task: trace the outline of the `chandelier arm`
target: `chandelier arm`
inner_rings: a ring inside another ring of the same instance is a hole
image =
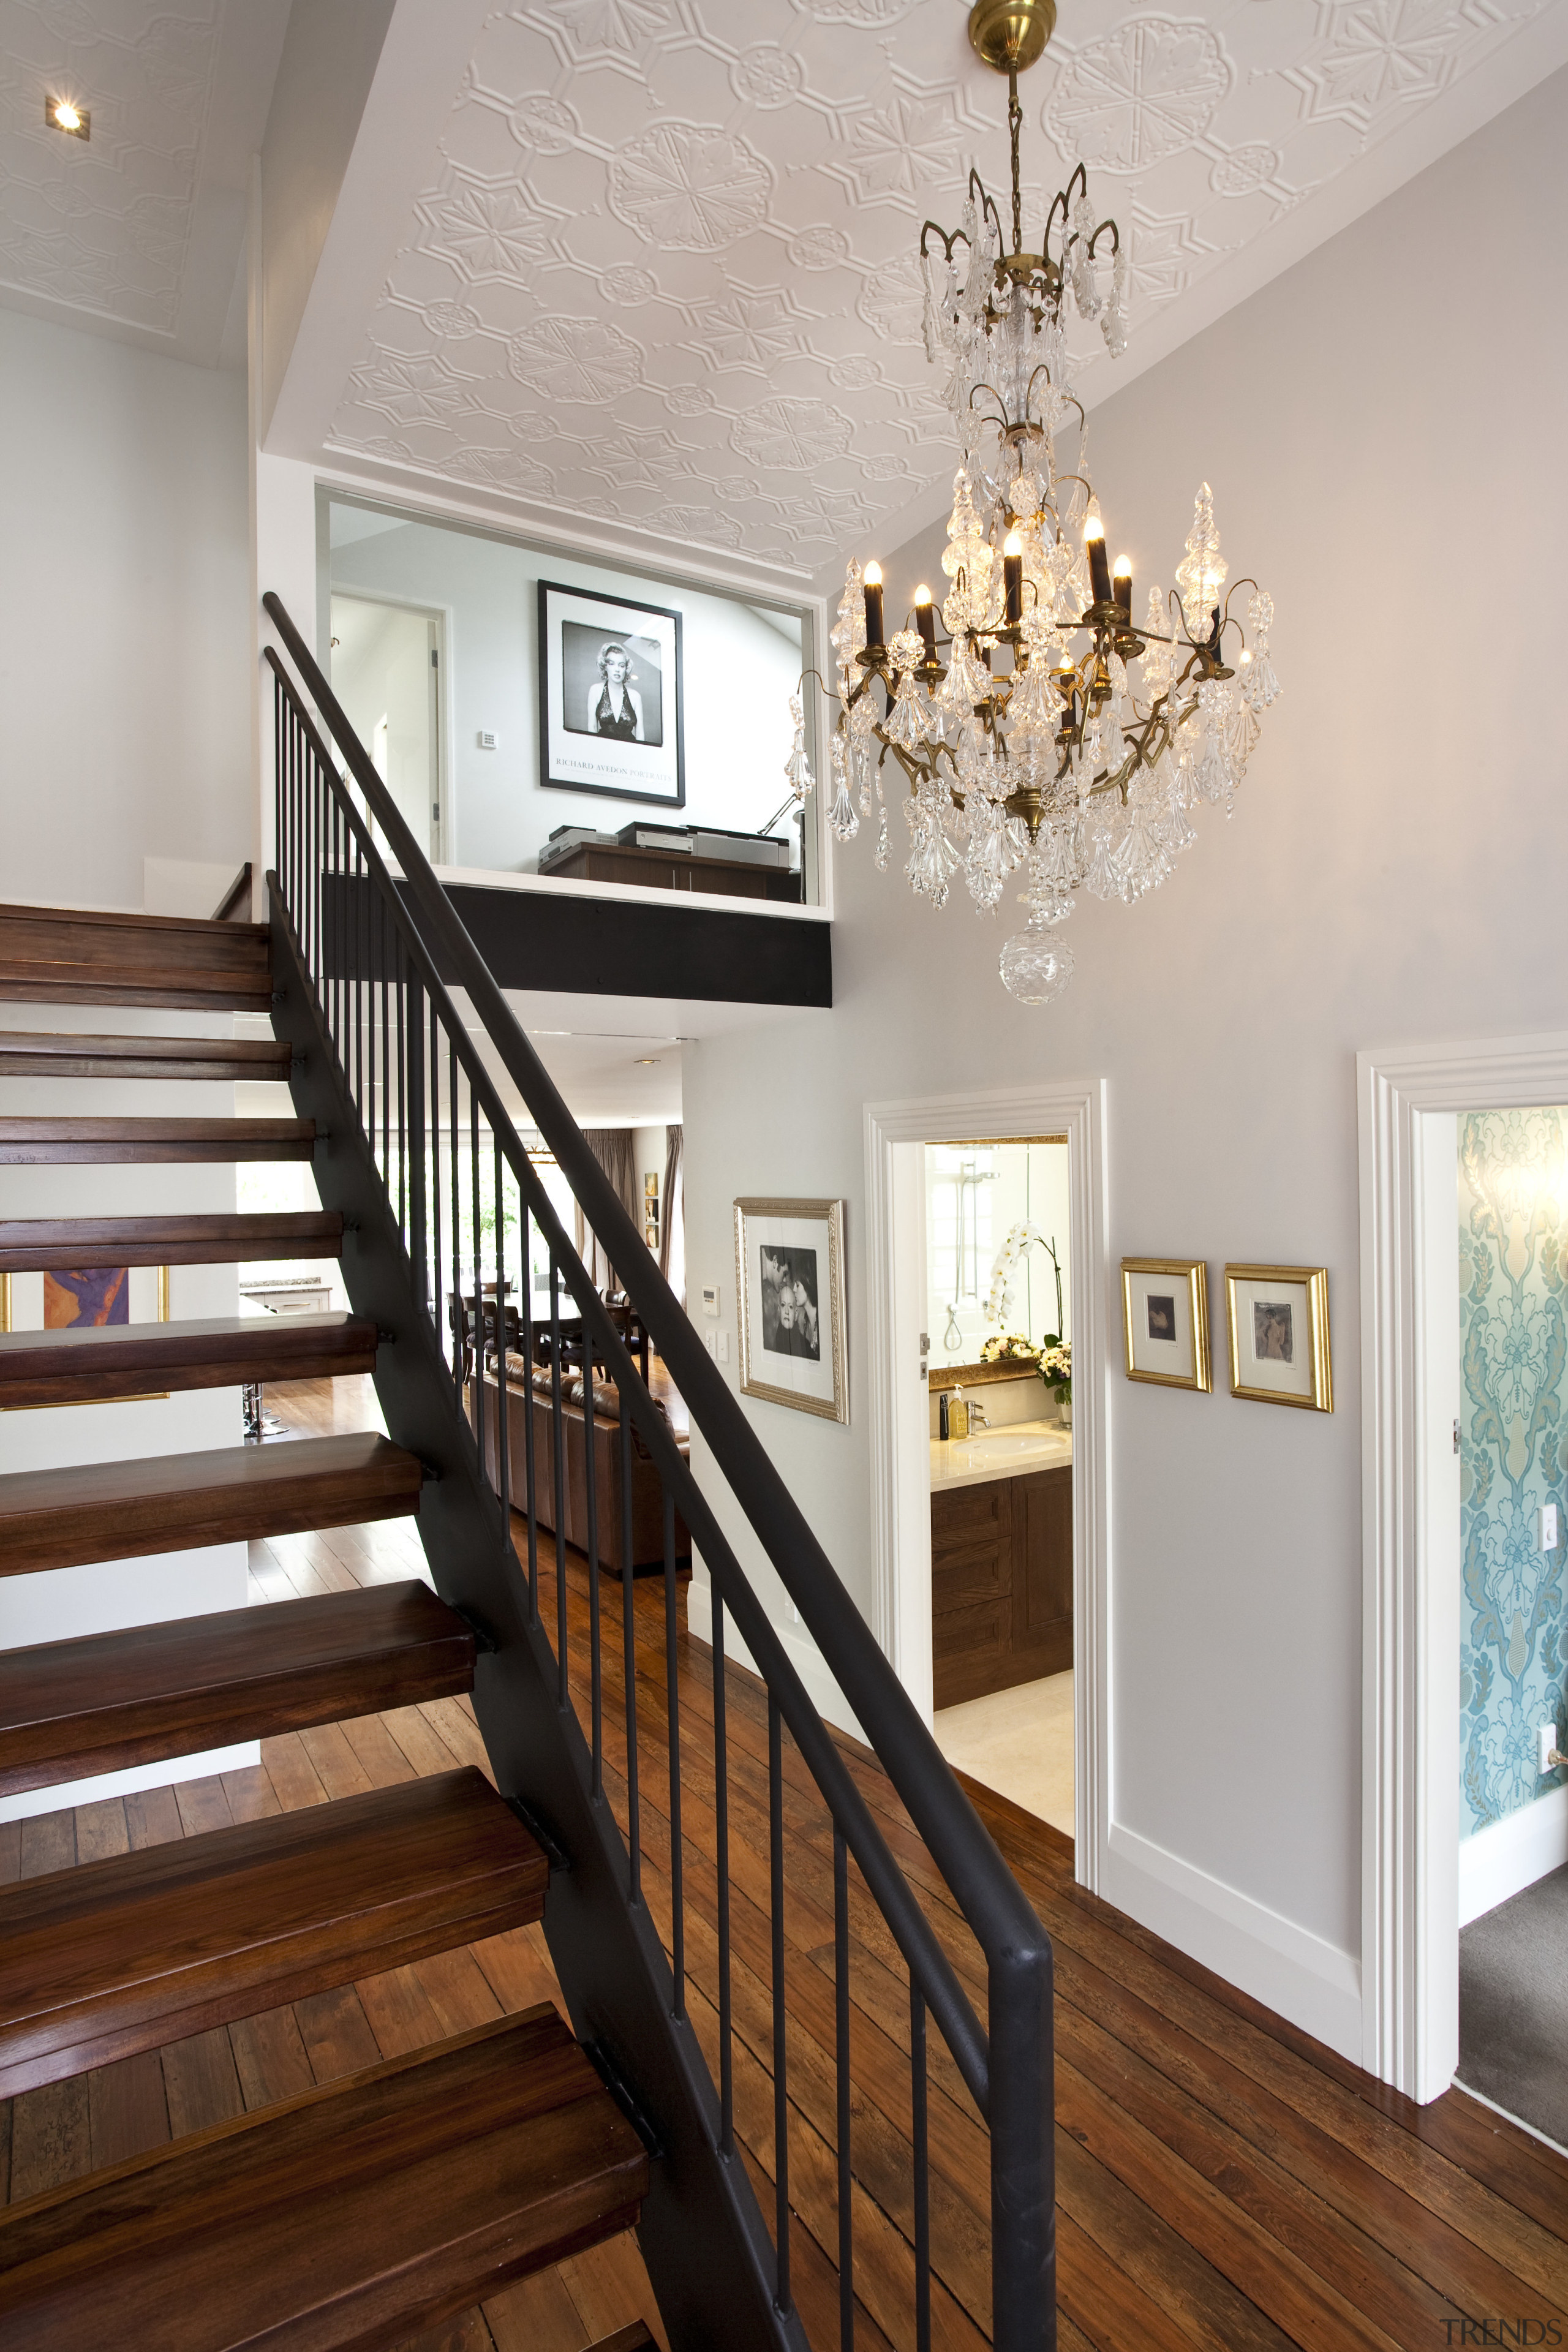
[[[980,178],[976,167],[971,166],[967,194],[979,199],[983,217],[988,220],[995,229],[999,255],[1004,240],[1004,233],[1000,216],[996,207]]]
[[[926,241],[928,235],[934,236],[942,246],[944,259],[951,263],[954,249],[961,243],[969,247],[971,242],[966,232],[961,227],[951,233],[944,232],[935,221],[928,219],[921,227],[920,251],[922,258],[927,257],[928,250]]]
[[[1005,433],[1007,426],[1005,408],[999,392],[988,383],[981,382],[972,387],[969,399],[969,405],[973,411],[976,394],[987,392],[997,404],[996,418],[985,420],[996,422]]]
[[[1112,238],[1111,252],[1113,257],[1120,252],[1120,236],[1117,225],[1113,218],[1108,218],[1096,228],[1093,234],[1087,241],[1089,256],[1092,262],[1100,239],[1109,231]]]

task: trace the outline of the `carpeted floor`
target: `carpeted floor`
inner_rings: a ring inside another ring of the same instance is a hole
[[[1568,2149],[1568,1865],[1563,1865],[1464,1929],[1460,1937],[1460,2057],[1457,2081]]]

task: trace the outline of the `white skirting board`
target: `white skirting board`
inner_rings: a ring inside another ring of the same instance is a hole
[[[826,1721],[864,1742],[866,1737],[804,1625],[782,1626],[775,1623],[774,1630],[815,1706]],[[688,1627],[693,1636],[710,1645],[712,1634],[711,1587],[694,1571],[688,1588]],[[727,1615],[724,1632],[725,1657],[756,1673],[755,1663],[731,1619]]]
[[[1357,1958],[1123,1825],[1112,1822],[1101,1893],[1104,1899],[1352,2063],[1360,2065],[1363,2025],[1360,1963]]]
[[[1539,1798],[1460,1841],[1458,1851],[1459,1927],[1464,1927],[1568,1861],[1568,1784],[1559,1784]]]
[[[68,1783],[52,1785],[0,1799],[0,1822],[22,1820],[54,1811],[113,1799],[155,1788],[256,1766],[260,1762],[260,1742],[251,1741],[198,1753],[184,1759],[165,1759]]]

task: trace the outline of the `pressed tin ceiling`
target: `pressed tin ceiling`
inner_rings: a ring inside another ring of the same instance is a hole
[[[971,160],[997,194],[1006,184],[1005,86],[972,55],[963,0],[543,0],[495,11],[485,24],[334,416],[327,448],[514,501],[810,574],[952,472],[951,434],[921,341],[917,234],[928,215],[952,225]],[[1129,372],[1145,338],[1194,301],[1213,271],[1326,193],[1562,0],[1223,0],[1200,14],[1064,0],[1051,47],[1023,81],[1026,234],[1080,155],[1100,211],[1115,214],[1131,251]],[[1113,386],[1115,364],[1085,364],[1089,396]]]

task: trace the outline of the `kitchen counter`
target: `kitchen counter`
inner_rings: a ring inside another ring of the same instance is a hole
[[[933,1494],[1058,1467],[1071,1467],[1073,1433],[1058,1420],[1040,1420],[1008,1424],[960,1441],[930,1441],[931,1486]]]

